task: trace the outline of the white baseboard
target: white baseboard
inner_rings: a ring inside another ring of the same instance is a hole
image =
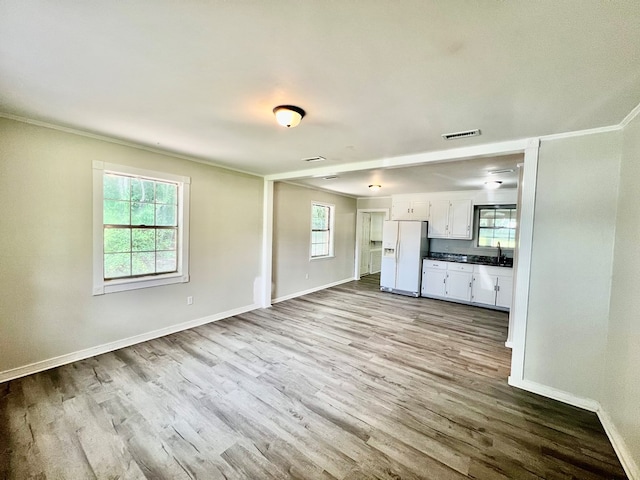
[[[0,372],[0,383],[18,378],[102,354],[171,334],[244,313],[260,308],[257,304],[253,304],[185,322],[131,337],[59,356]]]
[[[574,406],[593,412],[597,412],[600,408],[600,404],[594,400],[577,396],[565,391],[527,380],[516,379],[510,376],[508,380],[509,385],[534,393]]]
[[[597,413],[601,423],[619,459],[629,480],[640,480],[640,468],[633,457],[626,444],[608,413],[601,407],[600,407]]]
[[[276,303],[280,302],[301,296],[332,287],[342,284],[350,282],[355,280],[355,277],[349,278],[327,284],[302,291],[279,297],[272,300],[272,303]]]
[[[640,470],[625,442],[616,427],[611,418],[598,401],[591,399],[576,396],[570,393],[534,382],[526,380],[520,380],[509,377],[508,383],[512,386],[578,407],[596,413],[613,447],[616,454],[622,465],[629,480],[640,480]]]
[[[513,342],[511,341],[506,341],[505,344],[506,347],[512,349],[513,349]]]

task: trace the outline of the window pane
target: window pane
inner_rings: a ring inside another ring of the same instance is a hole
[[[327,231],[315,231],[313,232],[312,233],[312,243],[328,243],[329,241],[329,232]]]
[[[510,209],[495,209],[495,227],[509,227],[510,221]]]
[[[114,253],[131,252],[131,231],[127,228],[104,228],[104,253]]]
[[[155,225],[154,218],[154,205],[149,203],[131,203],[131,225],[142,225],[151,226]]]
[[[131,275],[131,254],[127,253],[104,254],[104,279],[124,277]]]
[[[177,226],[177,207],[170,205],[160,205],[155,205],[156,213],[156,225],[161,226]]]
[[[479,240],[478,245],[480,246],[491,247],[495,246],[493,243],[494,229],[490,228],[479,228]]]
[[[155,229],[133,229],[132,236],[132,251],[136,252],[136,251],[140,252],[141,251],[151,252],[155,250]]]
[[[131,182],[131,200],[134,202],[152,203],[155,201],[154,186],[155,182],[151,180],[142,179],[138,178],[134,178]]]
[[[104,199],[117,200],[130,200],[130,178],[116,175],[105,174],[103,180],[103,195]]]
[[[176,230],[170,229],[172,230],[164,229],[158,229],[156,235],[157,241],[156,250],[176,250]]]
[[[480,227],[490,227],[494,226],[495,211],[492,209],[480,209],[479,216],[479,223]]]
[[[177,205],[177,185],[173,184],[166,183],[156,182],[156,202],[159,203]]]
[[[105,200],[103,206],[103,223],[113,225],[130,225],[130,202],[121,201]]]
[[[312,229],[328,229],[329,221],[329,207],[314,204],[312,207]]]
[[[137,253],[132,253],[132,275],[138,275],[151,274],[155,273],[155,252],[139,252]]]
[[[175,251],[163,251],[161,252],[157,252],[156,257],[156,272],[159,273],[173,272],[177,270],[177,256]]]

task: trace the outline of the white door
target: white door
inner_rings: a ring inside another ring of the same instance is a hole
[[[473,276],[472,299],[473,302],[489,305],[495,305],[496,295],[495,287],[496,281],[496,277],[485,273],[474,273]]]
[[[370,243],[371,221],[371,213],[362,213],[362,226],[360,234],[360,266],[359,271],[360,275],[365,275],[370,273]]]
[[[398,228],[399,222],[393,221],[384,221],[383,228],[383,249],[395,249],[397,245],[398,241]]]
[[[449,298],[465,301],[471,301],[471,287],[473,274],[468,272],[449,271],[447,272],[446,291],[446,296]]]
[[[449,227],[448,232],[449,238],[468,239],[472,238],[471,226],[472,212],[472,204],[471,200],[451,200],[449,208]]]
[[[399,223],[397,262],[397,269],[396,288],[400,290],[419,293],[420,289],[421,263],[421,242],[422,222],[405,221]]]
[[[428,236],[431,238],[447,238],[447,233],[448,220],[449,200],[435,200],[430,203],[430,219]]]
[[[380,283],[381,287],[396,289],[396,268],[395,249],[393,252],[389,252],[383,253],[381,261],[381,268]]]
[[[498,276],[497,287],[498,289],[496,295],[496,306],[511,308],[512,297],[513,293],[513,280],[512,276]]]
[[[423,296],[433,296],[444,297],[445,295],[446,270],[428,269],[424,269],[423,272],[421,292]]]

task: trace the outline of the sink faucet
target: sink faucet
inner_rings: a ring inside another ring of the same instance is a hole
[[[497,242],[497,250],[498,248],[497,257],[497,264],[500,264],[502,259],[502,251],[501,247],[500,242]]]

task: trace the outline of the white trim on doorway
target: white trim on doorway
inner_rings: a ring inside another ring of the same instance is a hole
[[[390,219],[390,208],[365,208],[363,209],[357,209],[356,222],[355,254],[354,278],[359,281],[360,277],[360,249],[361,233],[363,219],[362,214],[365,213],[372,213],[381,212],[385,213],[385,221]]]

